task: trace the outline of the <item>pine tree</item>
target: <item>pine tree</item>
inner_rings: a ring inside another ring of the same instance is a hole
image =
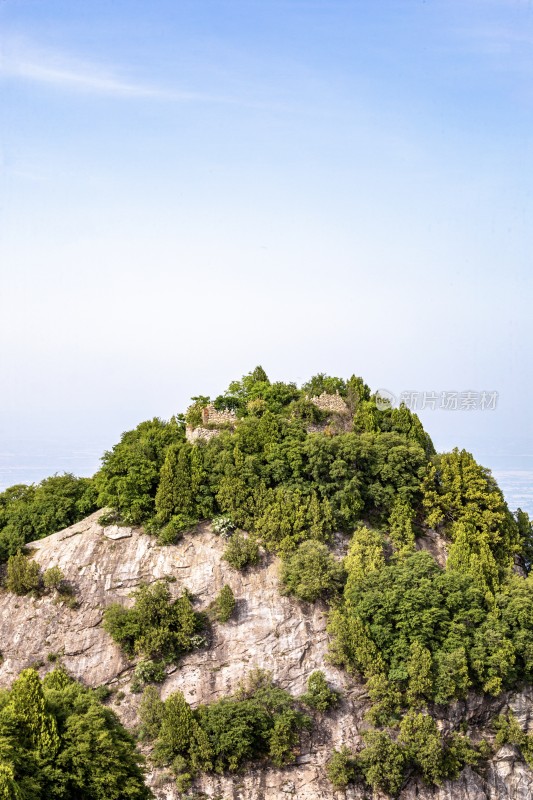
[[[348,574],[347,593],[349,593],[350,586],[366,577],[370,573],[381,570],[385,564],[382,537],[377,531],[361,526],[353,534],[344,563],[345,568]]]
[[[431,699],[433,689],[431,672],[432,664],[432,659],[431,652],[417,640],[411,643],[409,659],[407,663],[407,670],[409,677],[409,683],[407,693],[407,700],[411,706],[416,706],[422,703],[424,699]]]
[[[25,800],[25,797],[15,779],[14,769],[11,765],[4,763],[0,763],[0,800]]]
[[[181,692],[177,691],[169,696],[165,703],[156,748],[157,756],[165,760],[180,754],[187,756],[191,745],[194,728],[193,712]]]
[[[413,527],[414,512],[410,505],[400,497],[397,497],[394,503],[392,511],[388,521],[389,523],[389,534],[394,547],[402,554],[414,550],[415,538]]]
[[[10,711],[18,726],[21,736],[29,749],[38,751],[43,757],[50,758],[54,757],[59,748],[59,738],[55,719],[47,710],[42,686],[37,671],[31,668],[22,671],[19,677],[13,685],[10,696]]]
[[[163,524],[167,523],[175,512],[177,501],[175,485],[178,461],[178,454],[182,445],[174,445],[168,448],[165,459],[160,471],[160,477],[158,489],[156,494],[155,503],[158,520]]]

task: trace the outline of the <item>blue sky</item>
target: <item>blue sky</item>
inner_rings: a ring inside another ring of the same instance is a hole
[[[533,3],[499,0],[314,2],[279,0],[80,3],[34,0],[1,0],[0,5],[0,239],[3,390],[0,394],[0,437],[16,453],[16,441],[65,440],[65,446],[110,447],[123,431],[145,418],[182,411],[192,393],[216,394],[232,379],[261,362],[273,378],[303,380],[313,373],[361,374],[373,388],[432,390],[498,390],[499,402],[496,412],[457,413],[427,412],[422,418],[439,447],[466,446],[488,465],[509,469],[533,466],[531,343],[533,164]]]

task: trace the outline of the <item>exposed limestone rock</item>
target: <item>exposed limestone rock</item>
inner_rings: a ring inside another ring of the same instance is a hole
[[[433,530],[427,529],[424,534],[416,537],[416,550],[427,550],[439,565],[444,568],[446,566],[447,556],[446,541]]]
[[[126,538],[130,538],[132,535],[132,529],[128,527],[116,525],[111,525],[103,528],[103,535],[107,538],[113,540],[117,540]]]
[[[54,667],[47,656],[59,654],[64,667],[74,676],[93,687],[104,683],[125,693],[122,701],[117,693],[110,702],[125,724],[135,726],[140,695],[129,692],[133,667],[100,626],[105,607],[116,600],[131,604],[130,592],[142,582],[150,583],[167,576],[176,579],[168,585],[174,596],[187,587],[195,596],[198,610],[206,608],[226,582],[232,587],[237,603],[235,617],[227,624],[214,624],[209,645],[186,656],[178,666],[170,669],[161,689],[163,699],[179,688],[193,706],[233,693],[247,673],[255,667],[271,670],[275,681],[296,696],[303,692],[310,672],[322,668],[332,686],[342,693],[342,702],[335,712],[319,717],[312,731],[303,734],[298,764],[284,769],[257,769],[238,776],[202,776],[194,787],[213,800],[278,800],[361,800],[373,795],[359,786],[336,793],[326,778],[324,768],[333,748],[358,747],[368,701],[364,687],[327,663],[326,607],[299,603],[278,593],[277,560],[264,554],[262,564],[241,574],[220,559],[225,543],[205,522],[189,533],[175,546],[159,547],[155,539],[134,528],[102,527],[98,522],[100,511],[76,525],[32,544],[35,558],[44,569],[57,565],[75,589],[79,607],[75,610],[47,595],[39,599],[0,593],[1,647],[4,659],[0,667],[0,685],[9,685],[22,668],[41,663],[41,672]],[[533,776],[514,747],[505,746],[479,773],[467,767],[456,781],[431,789],[412,779],[401,793],[402,800],[522,800],[533,797]],[[529,689],[523,693],[488,700],[473,696],[467,701],[449,706],[441,726],[454,728],[462,718],[475,728],[488,726],[493,717],[511,707],[524,729],[533,730],[533,691]],[[157,769],[148,776],[158,800],[178,800],[173,780]],[[340,553],[346,542],[341,538],[335,543]]]

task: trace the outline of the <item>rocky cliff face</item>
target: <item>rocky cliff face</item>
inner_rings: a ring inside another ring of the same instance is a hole
[[[72,675],[91,686],[106,684],[115,690],[110,703],[127,726],[135,726],[139,696],[129,691],[133,667],[100,626],[104,608],[116,600],[129,602],[129,592],[142,582],[149,583],[168,576],[175,580],[168,585],[176,596],[186,587],[196,598],[198,611],[208,606],[226,582],[231,586],[237,601],[236,615],[228,624],[214,624],[209,646],[185,657],[177,668],[172,668],[161,688],[163,698],[179,688],[193,706],[233,693],[247,672],[256,667],[271,670],[275,681],[296,696],[304,691],[309,673],[322,668],[332,686],[342,693],[343,700],[337,712],[323,716],[310,734],[305,734],[297,764],[286,769],[264,769],[233,777],[203,777],[195,787],[209,798],[245,800],[359,798],[371,795],[358,787],[335,793],[325,776],[324,766],[333,748],[357,745],[368,703],[364,687],[327,663],[326,607],[300,604],[279,594],[276,560],[266,556],[260,565],[243,573],[232,570],[221,558],[225,543],[204,523],[175,546],[159,547],[153,538],[136,529],[99,525],[100,511],[68,529],[32,544],[36,559],[44,569],[58,564],[75,589],[78,607],[73,608],[48,596],[37,599],[0,593],[1,647],[0,685],[8,685],[23,667],[39,665],[42,673],[53,667],[57,656]],[[467,767],[458,780],[433,790],[412,781],[401,791],[403,800],[497,800],[524,800],[533,796],[533,776],[513,747],[502,748],[491,763],[478,773]],[[523,726],[533,730],[533,694],[529,691],[489,702],[478,698],[451,708],[443,724],[454,724],[454,716],[465,715],[476,727],[488,725],[490,718],[511,706]],[[160,772],[152,772],[148,778],[158,798],[168,800],[178,798],[173,783]]]

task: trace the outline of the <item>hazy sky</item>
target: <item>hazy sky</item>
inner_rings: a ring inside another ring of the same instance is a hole
[[[273,378],[302,380],[317,372],[362,375],[372,387],[401,390],[496,390],[500,395],[496,412],[428,412],[422,416],[438,447],[467,446],[491,466],[505,453],[516,460],[533,452],[531,350],[533,163],[533,4],[527,0],[342,0],[250,0],[105,0],[1,0],[0,5],[0,92],[1,436],[4,441],[55,439],[107,448],[140,419],[182,411],[193,393],[217,394],[229,381],[261,363]]]

